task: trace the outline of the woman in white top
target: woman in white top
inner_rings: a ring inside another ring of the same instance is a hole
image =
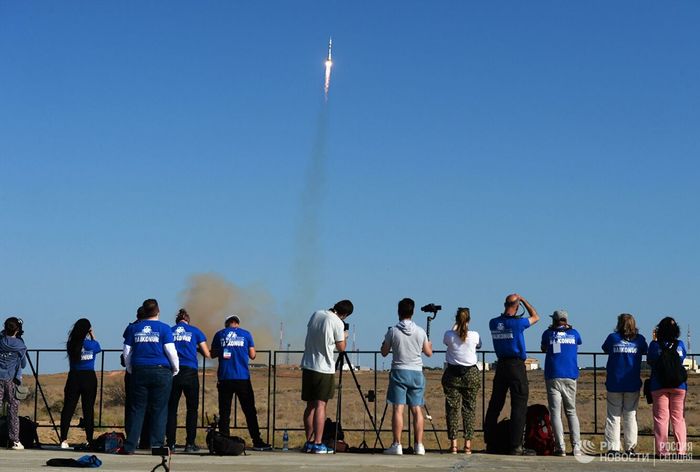
[[[469,331],[470,313],[469,308],[457,308],[454,327],[445,333],[443,343],[447,346],[446,357],[446,367],[442,380],[443,389],[445,394],[445,403],[448,431],[448,436],[451,442],[451,451],[454,455],[458,451],[457,440],[461,417],[464,433],[464,454],[471,454],[471,440],[474,434],[474,423],[476,410],[477,394],[481,384],[481,377],[478,370],[476,350],[482,346],[479,334],[475,331]]]

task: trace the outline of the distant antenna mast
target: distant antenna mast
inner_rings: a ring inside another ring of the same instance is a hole
[[[690,324],[688,324],[687,329],[687,343],[686,350],[687,348],[687,353],[690,354],[692,353],[691,340],[691,333]]]

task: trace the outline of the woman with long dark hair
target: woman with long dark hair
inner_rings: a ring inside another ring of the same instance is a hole
[[[101,351],[100,345],[95,339],[90,321],[84,317],[76,321],[69,333],[66,348],[70,368],[64,390],[64,404],[61,414],[60,434],[61,438],[61,448],[66,449],[70,447],[67,441],[70,423],[80,398],[81,401],[84,427],[88,446],[93,443],[94,419],[94,407],[97,390],[97,378],[95,372],[95,358]]]
[[[647,353],[648,345],[643,335],[639,334],[634,317],[630,314],[624,313],[618,316],[617,324],[614,332],[609,335],[602,346],[603,351],[608,354],[606,383],[607,395],[607,416],[604,436],[608,451],[612,453],[621,453],[620,424],[622,418],[624,432],[624,452],[633,453],[637,443],[638,433],[638,427],[636,415],[642,383],[641,378],[641,360],[643,355]]]
[[[469,329],[470,315],[470,308],[458,308],[455,317],[455,323],[452,329],[446,332],[442,342],[447,346],[446,357],[447,366],[442,378],[448,429],[448,436],[451,442],[451,453],[458,453],[457,438],[461,423],[464,433],[464,453],[471,454],[471,440],[474,434],[474,422],[476,410],[477,393],[481,385],[481,377],[478,370],[476,350],[481,347],[481,341],[478,332]]]
[[[687,450],[686,435],[687,430],[684,415],[684,407],[687,390],[687,374],[682,363],[687,354],[686,348],[680,338],[680,329],[674,318],[666,317],[659,322],[655,332],[655,339],[650,343],[647,361],[652,368],[650,384],[653,401],[653,409],[655,448],[659,456],[674,454],[685,455]],[[673,428],[675,444],[668,442],[669,418]]]

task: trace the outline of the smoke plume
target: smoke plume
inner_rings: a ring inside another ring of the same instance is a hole
[[[210,342],[217,331],[224,328],[225,318],[233,314],[238,315],[241,319],[241,327],[251,332],[257,349],[277,349],[275,331],[279,324],[279,318],[273,312],[274,303],[271,296],[264,290],[260,288],[240,288],[219,275],[211,273],[191,275],[187,287],[181,294],[182,304],[190,315],[192,324],[198,327],[206,334]]]

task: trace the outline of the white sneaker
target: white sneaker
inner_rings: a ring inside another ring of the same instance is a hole
[[[417,455],[425,455],[425,449],[423,444],[421,443],[415,443],[414,446],[414,454]]]
[[[21,442],[17,441],[15,442],[14,442],[11,448],[11,449],[16,450],[23,450],[25,449]]]
[[[582,456],[583,454],[582,450],[580,446],[574,446],[573,451],[573,455],[576,456]]]
[[[390,447],[384,450],[383,453],[389,455],[402,455],[403,453],[401,444],[395,443],[393,443]]]
[[[61,449],[69,449],[70,447],[67,441],[62,441],[60,445]]]

